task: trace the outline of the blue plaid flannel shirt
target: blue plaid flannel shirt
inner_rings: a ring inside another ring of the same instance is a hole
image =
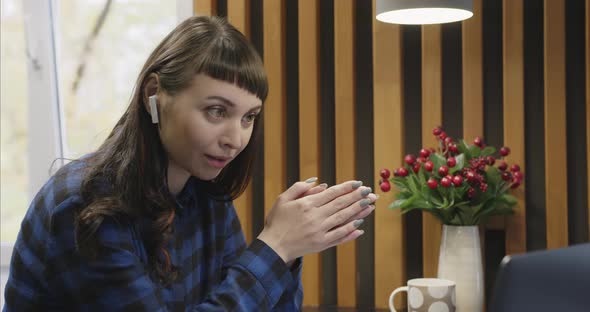
[[[301,282],[302,261],[298,258],[290,269],[275,252],[261,240],[255,240],[247,247],[233,203],[215,201],[198,191],[198,181],[191,177],[177,199],[178,205],[174,222],[174,236],[167,246],[171,261],[179,270],[179,278],[167,288],[151,279],[146,268],[147,253],[139,232],[139,224],[123,223],[108,218],[99,228],[97,236],[104,248],[96,259],[91,261],[81,257],[74,244],[74,212],[82,206],[79,190],[82,176],[79,169],[83,161],[76,161],[65,166],[45,184],[33,201],[23,221],[12,255],[9,278],[5,290],[5,312],[16,311],[300,311],[303,293]]]

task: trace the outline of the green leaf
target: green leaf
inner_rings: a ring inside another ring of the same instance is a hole
[[[390,209],[394,209],[399,208],[408,200],[404,199],[398,199],[391,203],[388,207]]]
[[[419,193],[419,186],[418,188],[419,182],[417,181],[417,177],[414,175],[410,175],[407,180],[408,182],[408,186],[412,193],[416,194]]]
[[[461,153],[465,155],[467,161],[468,160],[472,158],[470,151],[469,145],[462,139],[458,141],[460,142],[459,143],[458,146],[457,146],[460,152]]]
[[[404,191],[409,189],[408,180],[406,177],[393,177],[392,179],[393,183],[400,191]]]
[[[449,170],[451,175],[458,171],[459,171],[464,168],[465,162],[465,153],[464,155],[463,153],[456,156],[455,157],[456,163],[455,167],[450,168],[450,170]]]
[[[434,167],[433,171],[436,172],[441,166],[446,165],[446,158],[441,155],[437,153],[434,153],[430,155],[430,160],[434,163]]]
[[[493,155],[496,151],[496,149],[492,146],[486,146],[481,152],[481,156],[485,157],[488,156]]]
[[[482,150],[481,149],[481,148],[475,145],[471,145],[470,147],[469,145],[469,151],[471,155],[472,158],[475,158],[480,156]]]
[[[508,194],[503,194],[500,198],[502,201],[511,206],[516,205],[517,203],[517,199],[515,196]]]
[[[500,184],[502,180],[501,176],[501,172],[497,167],[489,166],[485,173],[485,177],[486,181],[488,184],[488,192],[492,194],[496,194],[498,189],[498,185]]]

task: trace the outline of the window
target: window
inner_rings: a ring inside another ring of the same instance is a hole
[[[50,176],[62,163],[60,159],[77,158],[95,149],[106,137],[128,104],[139,68],[156,45],[175,25],[193,13],[193,0],[168,1],[164,0],[1,0],[1,67],[0,101],[1,105],[1,129],[0,242],[0,262],[1,276],[0,310],[3,304],[4,290],[12,248],[23,217],[33,197]]]

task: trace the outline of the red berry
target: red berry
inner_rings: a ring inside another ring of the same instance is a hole
[[[420,156],[426,158],[428,158],[430,154],[430,151],[427,149],[424,148],[420,150]]]
[[[409,165],[413,165],[416,161],[416,157],[414,155],[410,154],[409,154],[404,157],[404,159],[405,163]]]
[[[387,179],[389,178],[391,173],[390,172],[388,169],[383,169],[380,171],[380,175],[383,179]]]
[[[442,133],[442,129],[441,127],[437,127],[433,129],[433,135],[438,136]]]
[[[481,184],[480,185],[480,191],[484,193],[487,191],[488,185],[484,183],[483,183]]]
[[[412,168],[414,172],[414,173],[418,173],[419,171],[421,166],[420,163],[416,162],[413,166],[413,168]]]
[[[498,167],[499,170],[504,171],[507,169],[507,163],[505,161],[501,161]]]
[[[491,166],[493,166],[495,162],[495,158],[492,156],[487,156],[486,159],[487,164]]]
[[[447,136],[446,132],[442,131],[439,136],[439,137],[441,140],[445,140],[447,137]]]
[[[389,182],[385,181],[384,181],[380,184],[380,188],[383,192],[387,192],[391,190],[391,184]]]
[[[457,175],[458,176],[454,176],[452,180],[453,184],[458,187],[461,186],[462,182],[463,182],[463,178],[461,176]]]
[[[471,187],[467,190],[467,197],[469,198],[473,198],[475,194],[475,189]]]
[[[452,182],[451,179],[447,178],[448,177],[443,177],[441,180],[441,186],[446,187],[450,187]]]
[[[409,173],[407,169],[402,167],[397,169],[398,175],[401,177],[406,177],[408,174]]]
[[[425,170],[429,171],[430,173],[433,170],[434,166],[433,162],[432,161],[428,161],[424,163],[424,166]]]
[[[514,182],[510,187],[513,189],[518,188],[516,187],[520,186],[520,182]]]
[[[447,137],[444,139],[444,143],[447,145],[448,145],[453,142],[453,141],[452,137]]]
[[[448,144],[448,148],[451,152],[456,154],[460,152],[459,151],[457,145],[454,143],[450,143],[452,144]]]
[[[429,178],[429,180],[427,182],[429,188],[431,189],[435,189],[438,185],[437,181],[435,179],[431,178]]]
[[[430,149],[429,147],[430,154],[434,153],[437,151],[435,149],[431,147]]]
[[[520,171],[520,169],[519,165],[515,164],[514,164],[512,165],[511,165],[510,169],[512,172],[516,172]]]
[[[428,159],[424,157],[418,157],[417,160],[419,163],[425,163]]]
[[[441,176],[445,176],[447,175],[449,170],[447,166],[441,166],[438,171],[439,175]]]
[[[504,171],[506,172],[502,172],[502,176],[501,174],[503,180],[505,181],[509,181],[510,180],[512,175],[508,172]]]
[[[483,143],[483,142],[482,138],[478,136],[478,137],[475,138],[473,142],[476,146],[481,147],[482,147]]]
[[[510,154],[510,149],[507,147],[501,147],[499,151],[501,156],[506,156]]]
[[[468,171],[465,175],[465,176],[469,182],[475,182],[476,180],[476,174],[472,171]]]
[[[522,172],[521,171],[517,171],[513,173],[514,180],[520,182],[521,182],[524,176]]]
[[[455,157],[449,157],[447,160],[447,165],[452,168],[453,166],[454,168],[456,164],[456,160]]]

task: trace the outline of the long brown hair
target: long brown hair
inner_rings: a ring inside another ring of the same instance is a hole
[[[169,94],[173,95],[188,88],[196,74],[205,74],[213,78],[233,83],[257,96],[264,102],[268,92],[268,83],[261,59],[253,47],[241,33],[222,18],[200,16],[187,19],[176,27],[155,49],[148,58],[139,74],[129,106],[108,137],[97,151],[84,160],[87,164],[81,188],[81,192],[85,205],[76,216],[76,244],[83,255],[94,256],[100,247],[96,241],[95,234],[105,217],[137,221],[140,217],[148,220],[148,229],[142,236],[148,254],[150,270],[160,282],[168,283],[174,279],[174,271],[170,264],[169,257],[164,245],[170,234],[176,206],[174,197],[169,191],[167,183],[168,157],[159,137],[157,126],[151,123],[151,118],[146,109],[145,85],[151,73],[159,76],[159,87]],[[261,115],[254,124],[253,134],[247,146],[213,181],[201,181],[203,191],[220,200],[233,200],[244,191],[251,177],[255,152],[260,130]]]

